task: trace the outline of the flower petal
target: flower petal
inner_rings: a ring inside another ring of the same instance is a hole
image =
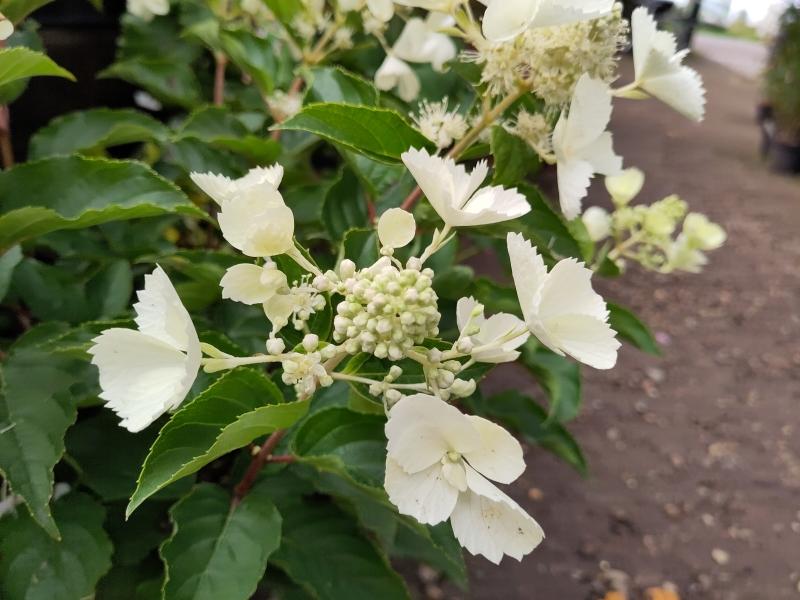
[[[559,201],[562,212],[568,221],[580,215],[583,197],[586,197],[594,172],[593,166],[585,160],[571,160],[569,161],[558,161],[557,166],[557,177],[559,192]]]
[[[519,560],[540,544],[544,538],[544,533],[538,523],[523,510],[520,506],[472,469],[467,467],[467,480],[470,490],[459,495],[458,501],[451,517],[451,524],[455,535],[463,547],[474,555],[482,555],[495,564],[499,564],[505,554]]]
[[[521,217],[532,210],[526,198],[515,189],[506,189],[500,186],[482,188],[476,193],[462,206],[459,221],[452,224],[457,226],[476,225],[485,225],[492,224]]]
[[[514,331],[524,330],[527,324],[514,315],[503,313],[498,313],[488,318],[480,325],[481,329],[474,337],[478,345],[486,345],[501,339]],[[526,342],[529,336],[526,332],[517,336],[509,341],[503,343],[495,348],[472,352],[472,357],[479,362],[493,363],[512,362],[520,355],[514,350]]]
[[[414,237],[416,233],[416,224],[413,215],[409,212],[400,208],[392,208],[385,211],[379,219],[377,229],[379,238],[382,246],[390,248],[400,248],[406,246]]]
[[[616,365],[618,348],[622,345],[616,338],[616,333],[606,321],[583,314],[576,315],[563,315],[551,318],[543,322],[544,327],[551,338],[559,348],[577,360],[597,369],[611,369]],[[543,342],[547,344],[546,340],[542,339]]]
[[[645,178],[645,174],[639,169],[634,167],[627,169],[616,175],[606,177],[605,181],[606,189],[616,205],[626,205],[639,194],[644,184]]]
[[[543,320],[562,315],[581,314],[591,316],[602,321],[608,317],[608,310],[604,299],[594,291],[591,281],[593,271],[580,262],[573,258],[560,260],[550,272],[542,287],[538,316]]]
[[[481,446],[475,450],[463,455],[471,467],[484,476],[500,483],[508,484],[516,480],[525,471],[525,464],[521,445],[510,433],[500,426],[488,420],[478,416],[470,415],[469,418],[480,434],[481,440]]]
[[[538,310],[541,288],[547,276],[547,271],[542,258],[534,246],[520,234],[511,233],[507,234],[507,245],[514,283],[519,300],[521,309],[526,321],[530,322]]]
[[[276,163],[268,167],[256,167],[252,169],[242,178],[236,180],[236,184],[241,187],[247,187],[253,185],[264,183],[268,183],[277,189],[280,185],[284,174],[284,170],[282,165]]]
[[[101,392],[100,396],[112,410],[122,418],[120,425],[133,432],[142,430],[167,411],[179,405],[185,397],[195,379],[200,363],[199,345],[189,356],[161,340],[135,330],[112,327],[93,339],[93,345],[88,351],[92,356],[92,363],[98,367]]]
[[[419,150],[412,148],[402,154],[401,157],[406,167],[414,178],[425,196],[442,219],[447,223],[451,218],[452,192],[454,185],[451,171],[446,166],[445,160],[440,157],[431,155],[424,149]]]
[[[542,3],[542,0],[492,0],[488,5],[483,17],[482,24],[483,34],[490,42],[501,42],[509,40],[526,30],[532,23]]]
[[[190,177],[195,184],[205,193],[221,206],[228,200],[235,196],[239,188],[234,181],[225,176],[212,173],[205,173],[191,172]]]
[[[175,348],[186,352],[192,346],[192,339],[197,337],[190,317],[169,278],[161,267],[157,265],[153,272],[144,276],[144,288],[137,292],[138,302],[133,305],[136,314],[135,321],[140,331],[148,335],[158,339]]]
[[[479,325],[483,320],[482,314],[479,316],[471,316],[476,306],[480,304],[472,297],[466,297],[459,299],[456,309],[457,323],[459,331],[463,331],[468,322],[470,322],[470,317],[472,317],[471,322],[474,324]]]
[[[275,287],[263,283],[262,278],[266,271],[263,267],[252,264],[239,264],[228,268],[220,283],[222,290],[222,298],[251,305],[264,303],[277,291]],[[272,269],[276,274],[281,272]]]
[[[396,506],[401,514],[412,516],[421,523],[432,525],[445,521],[452,513],[457,501],[459,493],[444,477],[441,466],[438,462],[424,470],[411,474],[406,473],[400,465],[390,457],[387,456],[384,486],[391,502]]]
[[[535,27],[551,27],[569,24],[599,18],[610,13],[616,0],[542,0],[541,6],[530,26]]]
[[[382,91],[389,91],[396,87],[398,91],[398,96],[406,102],[410,102],[418,96],[421,88],[421,84],[416,74],[407,63],[391,54],[387,54],[386,58],[376,73],[374,79],[375,86]]]
[[[415,394],[401,399],[391,410],[385,430],[388,441],[386,453],[408,473],[416,473],[438,463],[445,454],[452,451],[460,454],[476,449],[480,443],[480,436],[468,417],[452,406],[436,397],[424,394]]]

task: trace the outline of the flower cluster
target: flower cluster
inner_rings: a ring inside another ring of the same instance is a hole
[[[616,210],[610,213],[599,207],[590,207],[581,217],[591,239],[596,242],[610,241],[602,255],[608,257],[623,268],[628,260],[640,264],[645,268],[666,273],[677,271],[699,272],[707,262],[705,252],[717,249],[723,245],[726,239],[725,231],[700,213],[689,213],[687,204],[677,196],[673,195],[648,205],[629,205],[643,187],[645,174],[633,167],[616,176],[606,178],[606,185]]]

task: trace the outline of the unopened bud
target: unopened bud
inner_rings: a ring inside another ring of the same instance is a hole
[[[326,277],[322,275],[317,275],[313,281],[313,287],[319,291],[324,292],[329,291],[332,287],[332,282]]]
[[[471,337],[463,337],[457,342],[456,347],[457,351],[463,354],[470,354],[474,346]]]
[[[384,397],[389,404],[394,404],[403,398],[401,392],[395,389],[390,389],[385,392]]]
[[[441,361],[442,353],[441,351],[435,348],[433,348],[428,351],[428,357],[431,362],[437,363]]]
[[[356,265],[351,259],[345,259],[340,262],[339,268],[339,274],[342,279],[348,279],[352,277],[355,273],[356,269]]]
[[[271,338],[266,341],[266,346],[268,354],[273,355],[278,355],[284,352],[285,348],[285,344],[283,340],[279,338]]]
[[[459,379],[455,379],[449,389],[454,396],[461,397],[466,397],[472,395],[476,389],[476,383],[474,379],[467,380]]]
[[[319,343],[319,339],[317,335],[313,334],[307,334],[302,341],[302,345],[306,352],[312,352],[317,349]]]

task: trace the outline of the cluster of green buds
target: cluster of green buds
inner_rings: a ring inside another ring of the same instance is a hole
[[[420,269],[419,259],[411,258],[404,268],[393,263],[388,256],[383,256],[371,267],[357,271],[351,260],[343,261],[340,267],[341,282],[338,288],[345,297],[336,308],[337,315],[334,320],[334,341],[342,343],[347,353],[368,352],[379,358],[388,358],[394,361],[402,359],[414,345],[422,344],[426,337],[437,337],[440,314],[437,307],[437,296],[432,287],[433,271],[429,268]]]
[[[606,186],[616,210],[610,213],[599,207],[591,207],[584,212],[582,219],[591,239],[596,242],[605,242],[602,251],[597,255],[601,259],[610,258],[619,268],[624,268],[628,262],[635,262],[647,269],[667,273],[682,271],[698,273],[708,261],[704,253],[721,247],[726,239],[725,231],[702,214],[688,211],[687,203],[673,194],[651,204],[630,204],[642,189],[644,182],[644,175],[639,169],[631,168],[619,175],[606,178]]]

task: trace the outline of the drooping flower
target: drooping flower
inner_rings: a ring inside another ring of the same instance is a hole
[[[416,394],[401,399],[391,410],[385,430],[388,441],[385,481],[385,487],[390,499],[402,514],[410,515],[423,524],[437,524],[449,518],[456,538],[471,554],[480,555],[497,564],[505,554],[519,560],[534,549],[544,538],[542,528],[520,506],[491,483],[487,478],[503,484],[512,483],[525,469],[521,445],[503,428],[481,417],[468,416],[434,396]]]
[[[614,0],[479,0],[487,6],[482,23],[484,36],[491,42],[503,42],[511,39],[530,28],[550,27],[598,18],[608,14],[613,8]]]
[[[675,36],[667,31],[658,31],[656,22],[643,6],[633,11],[631,22],[635,75],[633,87],[657,98],[688,118],[699,122],[703,119],[705,110],[705,92],[702,80],[696,71],[682,64],[689,50],[678,51]]]
[[[400,248],[405,246],[413,239],[416,232],[416,226],[414,218],[411,213],[400,208],[392,208],[385,211],[379,219],[377,228],[378,236],[382,246],[386,248]]]
[[[560,260],[549,273],[535,247],[520,234],[508,233],[507,242],[513,277],[523,315],[530,331],[546,346],[559,355],[567,354],[579,361],[598,369],[610,369],[616,364],[617,352],[620,345],[615,332],[608,323],[609,313],[604,299],[593,290],[591,283],[592,271],[583,264],[572,258]]]
[[[478,189],[488,174],[488,167],[485,161],[478,163],[469,175],[463,165],[457,165],[454,160],[430,155],[425,149],[417,150],[412,148],[401,155],[402,160],[433,207],[447,225],[454,227],[485,225],[517,218],[529,212],[531,208],[525,197],[515,189],[506,189],[500,186],[494,186]]]
[[[529,338],[525,322],[513,315],[505,313],[499,313],[485,319],[483,308],[473,297],[459,299],[457,306],[457,324],[462,337],[469,337],[472,348],[469,353],[478,362],[492,363],[513,362],[519,357],[519,352],[515,350]]]
[[[162,16],[168,14],[170,9],[169,0],[127,0],[127,11],[131,14],[140,18],[146,21],[150,21],[156,16]]]
[[[435,71],[444,71],[444,64],[456,56],[457,50],[455,45],[449,36],[438,31],[442,28],[450,25],[454,22],[451,17],[438,13],[430,12],[425,20],[415,17],[408,20],[401,34],[393,46],[393,53],[399,58],[405,61],[415,63],[430,63]]]
[[[397,95],[406,102],[410,102],[417,98],[420,92],[421,86],[420,80],[414,71],[407,63],[396,56],[392,53],[389,53],[375,74],[374,79],[375,86],[380,90],[387,91],[397,88]]]
[[[138,330],[123,328],[109,328],[94,339],[92,347],[88,351],[99,370],[100,396],[112,410],[122,418],[121,425],[133,433],[144,429],[164,413],[179,406],[186,396],[197,375],[201,358],[200,342],[189,315],[165,272],[158,265],[152,274],[146,275],[144,289],[138,292],[138,301],[134,306]]]
[[[277,269],[275,263],[270,262],[263,266],[251,264],[240,264],[229,267],[219,283],[222,288],[222,298],[251,305],[265,303],[276,294],[288,287],[287,277],[283,272]]]
[[[622,159],[614,153],[612,135],[606,128],[610,120],[612,109],[612,104],[608,86],[604,82],[596,80],[584,75],[578,82],[568,113],[562,114],[553,131],[552,143],[557,162],[557,175],[561,210],[568,219],[576,218],[581,213],[581,201],[586,195],[591,180],[595,173],[610,175],[616,174],[622,168]]]

